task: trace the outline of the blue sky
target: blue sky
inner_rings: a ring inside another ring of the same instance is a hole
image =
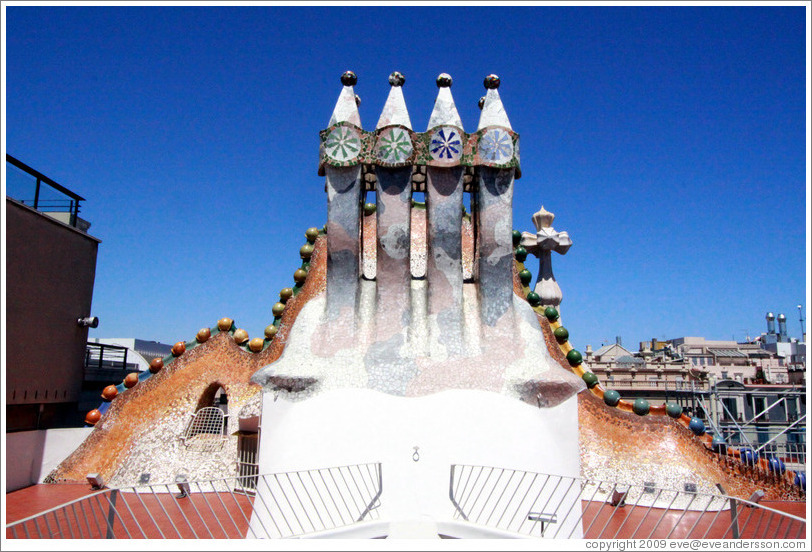
[[[81,215],[92,223],[90,233],[101,239],[92,310],[102,321],[91,337],[133,337],[175,343],[229,315],[254,338],[272,321],[271,308],[281,288],[292,285],[306,228],[326,222],[324,180],[317,176],[318,132],[326,126],[341,88],[339,77],[347,68],[357,72],[362,124],[373,129],[388,93],[387,77],[394,69],[406,75],[404,94],[414,128],[424,132],[437,91],[435,77],[445,71],[455,79],[452,89],[466,131],[476,129],[485,74],[501,76],[500,93],[513,127],[522,137],[522,178],[515,183],[514,228],[532,231],[531,215],[542,205],[556,214],[554,226],[569,233],[575,243],[566,256],[554,256],[554,271],[565,295],[561,315],[576,348],[613,341],[617,335],[634,351],[639,341],[692,335],[741,340],[764,331],[766,311],[786,312],[791,336],[800,336],[797,303],[807,304],[808,200],[807,11],[799,6],[596,7],[502,6],[454,7],[6,7],[5,151],[86,198]]]

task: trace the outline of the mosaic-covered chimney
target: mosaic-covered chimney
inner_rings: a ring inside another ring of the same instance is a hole
[[[428,258],[425,269],[428,290],[427,313],[441,317],[440,336],[431,336],[449,344],[451,354],[463,345],[463,277],[461,235],[465,192],[472,193],[471,204],[475,221],[476,243],[474,279],[479,285],[479,308],[483,324],[494,329],[511,318],[513,285],[512,200],[514,179],[520,176],[517,133],[513,132],[498,92],[500,81],[496,75],[487,76],[484,83],[487,90],[476,133],[466,134],[451,94],[452,77],[442,73],[437,79],[438,95],[424,134],[413,131],[403,92],[404,76],[396,71],[389,76],[390,93],[373,133],[362,130],[353,87],[358,79],[351,71],[341,76],[344,86],[327,129],[321,134],[320,173],[327,177],[328,209],[328,248],[327,293],[328,319],[355,327],[361,250],[360,231],[365,183],[361,173],[374,172],[373,189],[377,198],[376,335],[379,342],[391,339],[411,320],[410,227],[413,191],[426,192]],[[415,175],[425,174],[425,188],[416,183]],[[473,175],[473,182],[466,187],[465,174]]]
[[[466,133],[451,93],[452,77],[442,73],[437,79],[438,93],[424,133],[414,131],[404,95],[405,77],[396,71],[389,76],[390,92],[373,131],[362,129],[354,87],[358,78],[350,71],[341,77],[343,86],[328,126],[321,134],[319,174],[326,177],[327,204],[325,289],[301,308],[280,358],[257,372],[251,380],[292,400],[302,400],[332,389],[364,388],[399,396],[422,396],[452,389],[473,389],[502,393],[540,407],[553,407],[584,388],[583,381],[551,357],[536,313],[524,298],[514,294],[514,260],[512,218],[513,181],[519,177],[519,136],[513,131],[498,92],[499,78],[491,74],[483,81],[487,90],[476,132]],[[465,213],[465,194],[470,194],[471,213]],[[415,192],[425,194],[425,203],[412,199]]]

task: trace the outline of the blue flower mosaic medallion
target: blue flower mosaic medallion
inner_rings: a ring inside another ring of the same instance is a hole
[[[377,142],[377,159],[382,162],[392,164],[402,163],[406,161],[412,153],[413,148],[410,136],[406,130],[399,128],[391,128],[382,133]]]
[[[328,156],[335,161],[342,162],[350,161],[357,157],[361,149],[361,141],[358,132],[354,129],[345,126],[341,126],[336,128],[330,133],[325,141],[325,150]]]
[[[478,150],[480,158],[488,162],[500,164],[507,163],[512,159],[514,150],[512,138],[510,134],[503,129],[493,128],[486,131],[479,142]]]
[[[457,130],[451,127],[442,127],[433,133],[430,140],[429,149],[432,159],[439,160],[454,161],[459,160],[462,154],[463,148],[462,138]]]

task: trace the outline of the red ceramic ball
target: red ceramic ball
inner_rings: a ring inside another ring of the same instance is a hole
[[[89,425],[95,425],[99,421],[101,417],[101,412],[97,409],[93,409],[87,413],[85,419],[85,423]]]
[[[155,357],[150,363],[149,369],[152,374],[156,373],[160,371],[163,367],[163,360],[160,358]]]
[[[128,374],[125,378],[123,382],[124,386],[129,389],[133,387],[139,382],[138,373],[133,372]]]
[[[114,399],[117,395],[118,391],[116,385],[110,385],[105,387],[101,395],[104,400],[110,401]]]
[[[182,355],[185,351],[186,350],[185,343],[186,342],[180,341],[173,345],[172,349],[171,351],[174,356],[178,356]]]

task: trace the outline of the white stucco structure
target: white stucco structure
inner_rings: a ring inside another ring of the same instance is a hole
[[[367,389],[346,389],[326,392],[305,401],[292,402],[264,393],[259,462],[265,474],[356,464],[380,462],[382,469],[382,492],[374,532],[394,536],[405,523],[415,530],[420,524],[437,525],[439,531],[454,531],[454,506],[449,497],[450,468],[452,464],[486,466],[577,477],[580,469],[578,435],[577,396],[551,408],[537,408],[497,393],[474,390],[450,390],[423,397],[398,397]],[[569,534],[582,512],[576,511],[566,519],[559,518],[560,533]],[[481,536],[505,536],[482,526]],[[358,536],[345,530],[331,536]],[[260,521],[254,518],[251,527],[258,527]],[[576,529],[571,536],[580,537],[580,529]],[[474,524],[466,524],[471,530],[480,529]],[[555,497],[549,504],[555,504],[562,497]],[[265,502],[272,503],[272,498],[266,495]],[[420,459],[414,461],[416,448]],[[263,500],[261,486],[258,499]]]

